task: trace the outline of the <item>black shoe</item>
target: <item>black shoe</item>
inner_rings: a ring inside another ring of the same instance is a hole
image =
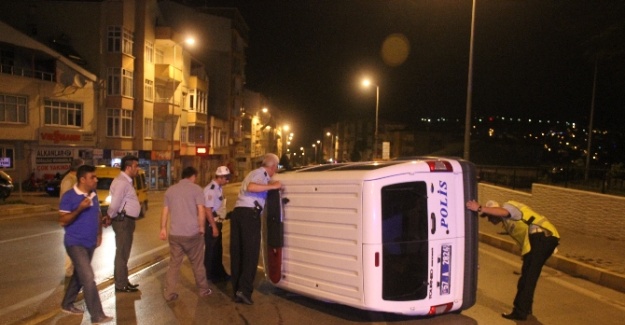
[[[238,298],[234,301],[243,303],[247,305],[253,305],[253,301],[249,298],[242,292],[241,291],[237,291],[235,295],[235,298]]]
[[[523,321],[527,319],[527,315],[520,312],[516,310],[514,310],[510,313],[503,313],[502,316],[504,318],[512,320],[521,320]]]
[[[115,291],[118,292],[123,292],[130,293],[140,291],[135,287],[125,286],[127,287],[121,288],[117,288],[116,286]]]
[[[139,284],[133,284],[129,282],[128,283],[127,287],[132,288],[138,288],[139,286]]]

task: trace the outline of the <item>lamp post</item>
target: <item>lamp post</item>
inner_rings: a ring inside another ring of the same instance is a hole
[[[373,154],[373,159],[375,160],[377,156],[378,131],[378,122],[379,100],[379,85],[375,84],[376,90],[376,102],[375,123],[374,137]],[[364,79],[362,83],[364,87],[368,87],[372,84],[370,80],[368,79]]]
[[[323,161],[323,144],[320,140],[316,140],[317,145],[319,148],[319,152],[321,156],[321,159],[318,159],[318,156],[316,151],[315,153],[315,162]]]
[[[335,156],[335,136],[331,132],[327,132],[326,135],[331,138],[331,143],[330,147],[331,151],[331,155],[330,156],[333,163],[337,162],[336,161]]]
[[[316,144],[312,144],[312,146],[314,149],[314,159],[316,163],[317,155],[317,149]]]
[[[472,85],[473,65],[474,33],[475,21],[476,1],[478,0],[473,0],[472,5],[472,10],[471,27],[470,38],[469,61],[468,73],[467,92],[466,107],[465,124],[464,145],[463,158],[468,161],[470,157],[470,136],[471,120],[472,98]]]
[[[176,74],[177,70],[176,65],[176,47],[181,44],[186,43],[190,45],[194,45],[195,41],[192,37],[189,37],[184,40],[173,45],[172,76],[172,84],[171,107],[171,137],[170,178],[170,182],[169,186],[173,185],[174,172],[175,156],[175,129],[176,125],[175,104],[176,82]],[[182,50],[181,53],[182,56]]]

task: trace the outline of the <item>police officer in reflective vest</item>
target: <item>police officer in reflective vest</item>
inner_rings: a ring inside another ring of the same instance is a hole
[[[222,224],[225,219],[225,198],[223,194],[222,186],[228,183],[230,178],[230,170],[225,166],[221,166],[217,168],[214,178],[204,189],[206,221],[205,244],[205,255],[204,262],[207,278],[213,282],[228,281],[230,277],[224,268],[222,261],[223,252],[222,239]]]
[[[514,201],[508,201],[501,206],[496,201],[489,201],[483,206],[475,201],[469,201],[466,205],[467,209],[477,212],[483,217],[487,217],[490,222],[494,224],[502,223],[507,232],[520,246],[523,259],[521,274],[517,286],[517,293],[515,297],[512,312],[501,314],[505,318],[515,320],[526,320],[528,315],[532,313],[533,298],[537,282],[544,264],[553,253],[559,242],[560,236],[554,225],[543,216],[539,214],[524,204]]]

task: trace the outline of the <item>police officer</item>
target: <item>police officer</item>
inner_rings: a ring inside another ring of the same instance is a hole
[[[221,207],[225,207],[225,199],[223,193],[222,187],[229,182],[230,176],[230,170],[225,166],[221,166],[217,168],[214,179],[204,188],[206,222],[205,243],[205,252],[204,263],[208,279],[213,282],[228,281],[230,278],[223,266],[222,259],[223,252],[222,239],[222,227],[225,216]]]
[[[260,218],[262,207],[263,209],[268,190],[279,189],[283,186],[279,181],[272,181],[271,178],[278,170],[279,158],[274,154],[269,153],[264,156],[262,166],[250,172],[243,180],[235,207],[231,215],[231,244],[230,242],[232,284],[235,295],[234,301],[250,305],[254,304],[251,297],[259,257],[261,230],[261,222]]]
[[[502,223],[507,232],[520,246],[523,259],[521,274],[517,286],[517,292],[514,300],[512,312],[502,314],[503,318],[514,320],[526,320],[528,315],[532,313],[533,296],[543,265],[552,254],[559,243],[560,236],[554,225],[543,216],[536,212],[526,205],[515,201],[509,201],[500,206],[496,201],[488,201],[484,207],[475,201],[466,202],[467,209],[477,212],[483,217],[487,217],[490,222],[494,224]]]
[[[128,155],[121,159],[121,172],[112,182],[110,188],[111,201],[107,211],[109,217],[115,234],[116,246],[116,253],[114,263],[114,268],[115,290],[118,292],[136,292],[138,285],[130,283],[128,277],[128,262],[132,245],[136,219],[138,218],[141,207],[135,190],[133,184],[133,180],[139,171],[138,158],[134,156]]]

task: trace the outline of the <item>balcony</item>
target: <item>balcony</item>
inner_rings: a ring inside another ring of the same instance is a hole
[[[197,77],[199,76],[191,76],[189,79],[188,87],[191,89],[197,89],[206,92],[208,91],[208,82],[199,78]]]
[[[176,68],[171,64],[155,64],[155,81],[170,82],[173,80],[178,84],[182,81],[182,74],[180,70]]]
[[[180,101],[173,98],[156,98],[154,104],[154,118],[163,118],[168,117],[172,115],[176,116],[180,116],[182,111]]]

